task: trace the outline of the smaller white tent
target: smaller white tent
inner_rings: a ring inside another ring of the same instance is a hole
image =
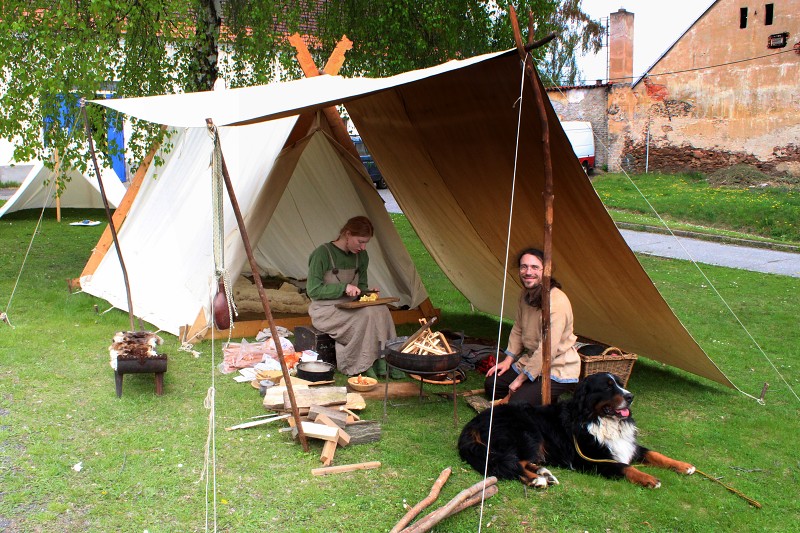
[[[55,196],[56,186],[54,182],[55,173],[38,160],[33,166],[16,192],[0,209],[0,217],[12,212],[28,209],[40,209],[44,207],[56,207],[56,200]],[[70,179],[60,197],[60,204],[62,208],[104,208],[97,179],[93,172],[82,173],[72,170],[68,170],[64,177]],[[117,177],[113,170],[102,168],[102,174],[103,184],[110,206],[115,209],[127,190]]]

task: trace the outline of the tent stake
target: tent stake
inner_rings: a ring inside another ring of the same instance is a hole
[[[272,314],[270,304],[262,283],[257,263],[254,257],[245,225],[230,177],[224,157],[222,155],[221,160],[222,174],[228,194],[242,239],[245,250],[253,275],[255,283],[262,303],[281,367],[284,382],[287,388],[287,392],[290,402],[292,416],[295,422],[299,438],[305,452],[309,452],[309,446],[303,430],[293,388],[284,357],[280,340]],[[215,132],[216,128],[211,119],[206,118],[207,126],[211,132]],[[216,143],[220,143],[218,135],[214,138]]]
[[[513,5],[509,4],[509,13],[514,33],[517,50],[524,64],[525,70],[532,84],[540,119],[540,126],[542,130],[542,153],[544,166],[545,188],[543,193],[545,210],[544,233],[544,259],[542,285],[542,368],[541,383],[542,405],[548,405],[551,401],[551,386],[550,382],[551,358],[550,301],[552,265],[552,235],[554,195],[553,190],[553,177],[547,114],[538,78],[534,70],[531,58],[522,40],[521,32]],[[533,14],[529,12],[529,45],[532,49],[536,44],[543,45],[553,39],[549,36],[533,43]]]
[[[125,266],[120,248],[116,230],[99,168],[94,147],[91,129],[88,119],[85,103],[85,99],[81,99],[80,104],[86,134],[93,164],[97,178],[103,203],[109,226],[121,268],[126,291],[131,332],[136,331],[130,286],[127,271]]]

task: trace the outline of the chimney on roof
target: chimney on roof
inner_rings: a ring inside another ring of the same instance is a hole
[[[617,12],[610,14],[609,35],[609,78],[611,83],[631,83],[633,74],[634,13],[628,12],[621,7]]]

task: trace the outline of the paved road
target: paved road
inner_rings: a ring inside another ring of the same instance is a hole
[[[796,277],[800,277],[800,254],[716,243],[703,240],[627,230],[620,231],[629,246],[634,252],[663,257],[692,260],[700,263]],[[384,200],[387,210],[391,213],[402,213],[399,207],[389,191],[385,189],[379,191]]]

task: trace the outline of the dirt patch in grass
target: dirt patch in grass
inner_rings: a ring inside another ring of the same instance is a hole
[[[784,187],[793,188],[800,187],[800,178],[788,175],[778,176],[772,176],[765,173],[753,166],[742,164],[718,170],[708,175],[706,179],[711,186],[716,187],[748,188],[769,187]]]

